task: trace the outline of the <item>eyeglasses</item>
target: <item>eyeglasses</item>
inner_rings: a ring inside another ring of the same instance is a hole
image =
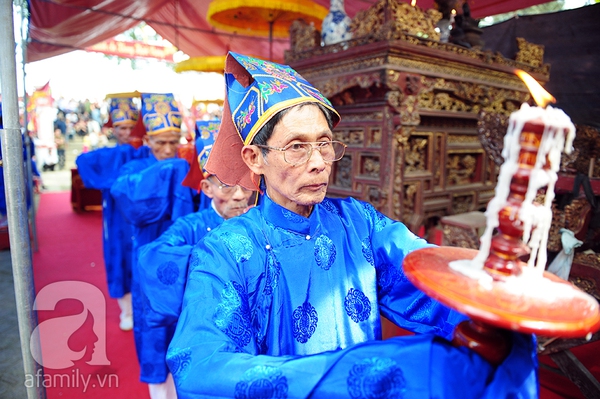
[[[207,178],[208,181],[214,185],[219,188],[219,189],[223,194],[228,195],[233,194],[238,188],[238,187],[242,189],[242,191],[250,191],[239,185],[231,186],[227,185],[221,182],[215,176],[216,182],[211,179],[212,178]]]
[[[297,166],[308,162],[312,155],[314,149],[318,149],[324,162],[332,162],[339,161],[345,154],[346,145],[339,141],[324,141],[322,142],[307,142],[291,143],[281,148],[262,145],[255,145],[258,147],[270,150],[282,151],[285,162],[294,166]]]

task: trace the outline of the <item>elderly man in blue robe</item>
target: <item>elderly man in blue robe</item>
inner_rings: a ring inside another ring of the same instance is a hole
[[[182,311],[166,358],[175,380],[179,398],[218,397],[243,398],[260,397],[285,398],[487,398],[510,397],[533,398],[538,396],[535,344],[533,337],[514,333],[511,353],[496,367],[468,348],[453,346],[448,340],[456,324],[466,318],[428,297],[407,280],[401,266],[406,253],[431,245],[411,233],[404,225],[378,212],[372,205],[351,198],[337,199],[325,197],[333,163],[344,157],[345,145],[334,139],[332,130],[341,118],[328,101],[291,67],[229,52],[226,62],[225,73],[227,91],[221,128],[205,169],[225,184],[261,188],[264,192],[260,205],[210,231],[192,251]],[[381,340],[381,315],[416,335]]]
[[[248,209],[250,198],[253,192],[240,186],[227,186],[220,182],[216,177],[205,172],[203,168],[210,152],[220,123],[219,121],[197,121],[195,145],[197,153],[197,168],[204,172],[194,178],[191,172],[184,183],[193,187],[199,186],[205,196],[211,199],[209,208],[178,218],[158,239],[141,247],[139,252],[140,274],[141,287],[148,301],[149,310],[146,314],[148,323],[152,326],[167,326],[175,324],[180,314],[184,288],[187,277],[189,256],[196,243],[225,220],[240,215]]]
[[[133,328],[131,297],[131,253],[132,245],[131,238],[132,232],[130,224],[123,220],[121,213],[116,208],[109,190],[119,174],[121,166],[134,159],[145,158],[150,154],[148,146],[143,146],[137,149],[132,146],[129,141],[139,119],[139,112],[132,97],[116,95],[109,95],[109,115],[117,145],[113,147],[106,147],[79,155],[76,160],[79,175],[87,188],[100,189],[102,194],[103,238],[103,250],[109,296],[117,300],[121,311],[119,327],[126,332]]]
[[[173,95],[169,93],[142,93],[142,118],[146,132],[145,143],[150,149],[151,155],[146,158],[131,161],[122,167],[119,176],[111,188],[111,194],[123,216],[132,226],[132,280],[131,287],[134,325],[133,329],[137,355],[140,366],[140,380],[148,384],[151,399],[172,398],[176,396],[172,378],[167,367],[165,357],[168,343],[173,335],[173,326],[151,329],[146,321],[147,301],[140,287],[139,273],[144,266],[138,262],[138,251],[140,247],[157,239],[178,218],[194,211],[196,206],[193,190],[181,184],[190,169],[189,161],[177,157],[181,136],[181,114]]]

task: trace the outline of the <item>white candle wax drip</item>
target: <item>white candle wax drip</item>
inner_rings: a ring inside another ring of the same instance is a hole
[[[486,229],[480,240],[480,250],[474,259],[450,262],[450,267],[468,276],[490,282],[492,277],[483,270],[484,263],[489,255],[493,230],[499,226],[499,213],[507,204],[511,180],[519,168],[518,161],[520,150],[520,136],[524,126],[527,122],[538,120],[545,125],[535,164],[530,174],[526,196],[520,207],[517,215],[511,215],[512,218],[518,218],[523,224],[524,229],[523,240],[531,250],[528,266],[536,269],[541,277],[545,268],[547,239],[552,219],[551,205],[554,198],[554,187],[560,165],[562,150],[570,154],[575,133],[575,128],[569,117],[561,110],[549,106],[545,108],[528,106],[525,102],[518,111],[511,114],[503,148],[502,155],[505,160],[500,169],[494,197],[489,203],[486,210]],[[535,206],[533,202],[539,189],[547,186],[544,206]],[[549,162],[548,168],[544,169],[547,158]]]

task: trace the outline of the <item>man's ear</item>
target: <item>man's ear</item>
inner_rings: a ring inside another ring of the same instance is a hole
[[[142,139],[144,144],[144,145],[148,145],[149,140],[149,136],[148,135],[144,135]]]
[[[264,160],[263,156],[261,154],[261,149],[253,145],[245,145],[241,151],[242,158],[247,166],[254,174],[259,175],[263,174],[262,171]]]
[[[205,177],[201,182],[201,189],[202,191],[207,197],[212,199],[214,197],[213,190],[213,186]]]

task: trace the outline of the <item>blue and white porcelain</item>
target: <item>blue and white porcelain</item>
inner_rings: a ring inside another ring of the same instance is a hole
[[[350,30],[351,19],[346,13],[344,7],[344,0],[331,0],[330,11],[324,19],[322,23],[322,29],[321,33],[322,45],[329,45],[350,40],[352,36]]]

